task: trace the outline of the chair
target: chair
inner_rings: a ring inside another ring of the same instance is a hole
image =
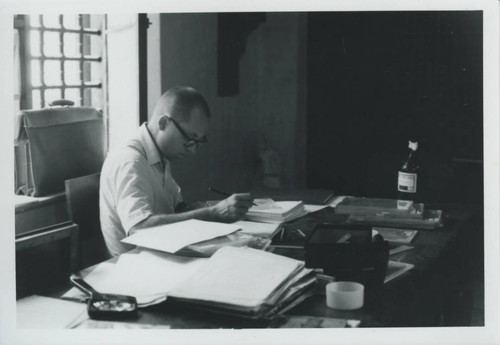
[[[108,259],[110,256],[107,250],[100,226],[99,213],[99,199],[100,173],[99,173],[66,180],[65,184],[66,201],[70,218],[79,226],[79,264],[80,268],[84,268]]]

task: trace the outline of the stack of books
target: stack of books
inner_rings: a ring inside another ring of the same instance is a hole
[[[278,201],[276,202],[270,199],[255,199],[254,201],[257,205],[250,208],[245,218],[252,221],[270,223],[283,223],[303,216],[308,214],[302,201]]]

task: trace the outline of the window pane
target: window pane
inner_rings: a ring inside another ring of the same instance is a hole
[[[73,101],[75,104],[75,106],[81,106],[80,90],[78,89],[66,89],[65,91],[65,95],[64,99]]]
[[[32,93],[32,109],[40,109],[41,107],[41,101],[40,90],[33,90]]]
[[[30,52],[32,56],[39,56],[41,55],[40,42],[40,32],[36,30],[30,30]]]
[[[64,66],[64,79],[66,84],[69,85],[79,85],[80,83],[80,77],[79,62],[77,61],[65,61]]]
[[[50,90],[45,90],[45,106],[48,106],[52,101],[59,100],[62,98],[60,89],[48,89]]]
[[[73,57],[80,56],[79,47],[79,34],[73,33],[65,33],[63,37],[64,37],[64,55],[69,57]]]
[[[77,29],[79,28],[78,15],[63,15],[63,24],[65,28],[72,29]]]
[[[91,94],[91,90],[89,89],[84,89],[84,106],[90,106],[92,105]]]
[[[87,61],[88,62],[84,62],[83,71],[84,81],[87,82],[91,81],[91,63]]]
[[[43,24],[45,27],[56,28],[60,28],[59,17],[59,15],[51,14],[46,14],[48,15],[43,15]]]
[[[44,42],[43,47],[44,55],[47,56],[54,56],[58,57],[61,56],[60,51],[60,44],[59,33],[55,32],[44,32]]]
[[[32,60],[31,63],[31,75],[32,85],[35,86],[39,86],[41,85],[40,72],[40,61],[38,60]]]
[[[61,78],[60,62],[58,61],[45,61],[44,64],[44,81],[46,85],[57,86],[62,85]]]

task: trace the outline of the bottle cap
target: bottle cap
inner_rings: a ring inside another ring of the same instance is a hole
[[[409,141],[409,146],[408,146],[411,150],[416,151],[418,148],[418,142]]]

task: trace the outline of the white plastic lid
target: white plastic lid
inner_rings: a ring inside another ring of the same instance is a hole
[[[416,151],[418,148],[418,142],[415,142],[409,141],[409,146],[408,146],[411,150]]]

